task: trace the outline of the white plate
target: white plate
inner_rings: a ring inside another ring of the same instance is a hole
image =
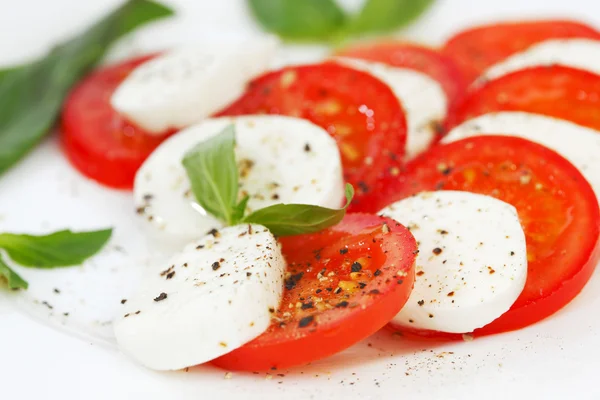
[[[139,367],[114,350],[109,320],[118,309],[120,298],[130,292],[136,277],[145,266],[161,257],[150,253],[134,220],[130,193],[107,190],[79,176],[60,155],[55,139],[49,139],[0,181],[0,231],[43,232],[68,226],[79,229],[115,226],[115,236],[106,250],[83,267],[51,271],[19,270],[31,284],[29,292],[12,296],[0,291],[0,377],[3,398],[44,399],[179,399],[220,398],[235,394],[246,399],[362,398],[493,399],[497,398],[600,399],[600,387],[596,384],[600,363],[600,276],[598,271],[579,297],[553,317],[521,331],[459,343],[415,342],[381,333],[336,356],[299,369],[257,375],[236,373],[226,380],[224,371],[207,366],[192,368],[188,372],[156,373]],[[2,0],[0,18],[0,65],[20,61],[44,51],[51,43],[76,31],[119,2],[112,0],[51,0]],[[590,0],[496,0],[492,1],[440,0],[427,16],[403,35],[423,42],[438,43],[453,32],[470,24],[508,17],[553,16],[580,18],[600,27],[600,3]],[[115,56],[164,47],[170,44],[253,34],[259,32],[243,7],[244,0],[181,0],[173,3],[180,9],[180,19],[144,30],[120,45]],[[323,48],[295,46],[284,51],[289,60],[309,59],[325,52]],[[361,0],[346,0],[348,7],[355,7]]]

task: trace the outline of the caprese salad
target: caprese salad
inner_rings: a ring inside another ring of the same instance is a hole
[[[342,49],[321,62],[270,68],[280,43],[270,36],[237,44],[181,48],[137,58],[94,71],[74,88],[63,107],[60,134],[65,155],[82,174],[108,187],[133,190],[133,211],[154,245],[173,255],[169,262],[149,272],[134,296],[124,300],[115,322],[115,336],[123,351],[145,366],[158,370],[179,369],[208,362],[230,370],[260,371],[301,365],[339,352],[385,327],[410,336],[465,339],[522,328],[548,317],[570,302],[585,286],[600,259],[600,72],[600,31],[573,21],[524,21],[481,26],[456,34],[440,49],[394,41],[368,43]]]

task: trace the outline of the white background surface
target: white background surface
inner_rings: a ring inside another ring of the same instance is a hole
[[[140,368],[114,350],[110,344],[110,329],[96,329],[94,339],[82,340],[36,322],[18,310],[36,311],[32,308],[16,306],[0,292],[0,398],[47,399],[192,399],[210,398],[287,399],[371,398],[484,399],[508,398],[547,399],[600,399],[600,387],[597,383],[600,366],[600,270],[579,297],[557,315],[528,329],[466,343],[409,342],[383,333],[335,357],[295,371],[278,371],[270,376],[234,373],[231,379],[224,379],[224,371],[201,366],[187,372],[157,373]],[[0,179],[0,230],[41,231],[69,225],[79,229],[111,225],[117,226],[113,245],[123,246],[135,254],[143,254],[144,247],[131,226],[131,201],[127,193],[110,192],[78,176],[59,155],[54,140],[49,140],[9,174]],[[116,4],[117,0],[0,0],[0,65],[22,61],[47,49],[49,45],[83,27]],[[572,16],[600,27],[600,3],[596,0],[438,0],[437,4],[419,23],[403,34],[419,41],[438,43],[453,32],[472,23],[509,17],[540,16]],[[258,29],[244,10],[243,0],[181,0],[169,2],[178,7],[180,18],[142,32],[121,46],[121,54],[177,43],[256,33]],[[128,290],[127,284],[115,280],[115,276],[130,278],[136,274],[115,266],[109,275],[100,261],[116,264],[134,263],[132,257],[111,254],[80,270],[24,275],[33,284],[29,300],[58,284],[70,284],[88,273],[96,280],[69,289],[73,295],[98,300],[103,292],[115,296]],[[94,310],[105,318],[112,308]],[[345,1],[349,7],[356,7],[361,0]]]

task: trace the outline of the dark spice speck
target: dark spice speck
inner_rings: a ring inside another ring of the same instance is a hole
[[[158,302],[166,299],[167,298],[167,294],[163,292],[161,293],[155,298],[154,299],[155,302]]]
[[[304,274],[304,272],[299,272],[301,273],[294,274],[289,277],[290,278],[285,279],[285,289],[288,290],[292,290],[302,278]]]
[[[310,315],[312,316],[303,317],[305,318],[300,319],[299,324],[298,323],[299,328],[303,328],[306,327],[311,324],[314,320],[314,316]]]
[[[351,267],[351,272],[360,272],[362,269],[362,265],[358,262],[354,262]]]

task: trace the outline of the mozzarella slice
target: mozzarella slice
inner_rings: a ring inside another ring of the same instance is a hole
[[[446,143],[473,136],[490,135],[501,135],[521,137],[540,144],[549,148],[560,154],[576,166],[588,181],[600,200],[600,132],[568,121],[541,115],[522,112],[500,112],[487,114],[464,122],[452,130],[442,141]]]
[[[279,203],[300,203],[335,208],[342,204],[344,193],[344,185],[340,157],[336,143],[325,130],[303,119],[280,116],[248,116],[244,117],[208,119],[199,124],[184,130],[162,143],[145,162],[137,173],[134,184],[134,200],[137,212],[149,235],[157,239],[156,243],[168,249],[178,249],[186,243],[203,235],[213,228],[220,228],[222,224],[203,210],[195,201],[186,172],[181,163],[184,154],[198,143],[219,133],[233,123],[236,131],[236,157],[240,170],[240,196],[250,195],[247,212]]]
[[[539,66],[560,65],[577,69],[585,70],[596,74],[600,74],[600,41],[585,39],[553,39],[536,44],[521,52],[517,53],[494,65],[487,69],[478,80],[478,82],[495,79],[504,75],[520,70]]]
[[[239,225],[227,228],[189,244],[166,265],[161,269],[150,272],[133,298],[127,299],[115,324],[115,335],[121,349],[146,367],[158,370],[173,370],[204,363],[238,348],[263,333],[270,325],[272,310],[279,306],[283,289],[283,277],[286,265],[275,238],[265,227],[258,225]]]
[[[524,288],[527,272],[527,257],[524,232],[521,227],[515,207],[491,197],[466,192],[448,191],[422,193],[395,203],[383,209],[381,213],[394,219],[408,227],[417,240],[419,251],[416,262],[416,276],[414,288],[405,306],[396,316],[391,323],[396,326],[456,333],[470,332],[491,322],[508,310]]]
[[[446,117],[447,107],[447,99],[444,91],[438,82],[426,75],[417,71],[405,68],[392,67],[382,63],[370,62],[358,59],[342,57],[335,58],[335,60],[352,68],[368,72],[389,86],[403,106],[406,116],[408,132],[406,148],[406,155],[408,159],[413,158],[427,149],[432,143],[438,133],[438,127]]]
[[[116,90],[111,98],[111,104],[117,111],[149,133],[161,134],[170,129],[179,129],[198,122],[229,104],[242,94],[248,81],[266,70],[275,53],[277,42],[274,38],[268,37],[235,44],[225,44],[173,50],[143,64],[133,71]]]

